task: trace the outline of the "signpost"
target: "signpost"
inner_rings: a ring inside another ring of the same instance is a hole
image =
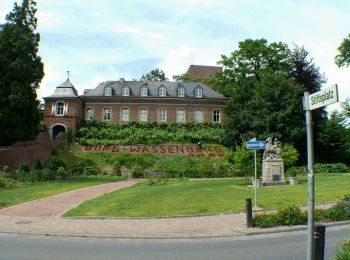
[[[338,102],[338,90],[337,85],[333,85],[320,91],[310,95],[308,91],[304,93],[304,108],[306,115],[307,141],[307,150],[308,172],[308,229],[307,252],[307,260],[314,260],[315,254],[314,226],[314,175],[313,164],[314,160],[313,141],[312,116],[312,110],[331,104]]]
[[[252,149],[254,150],[254,154],[255,172],[254,176],[255,190],[255,198],[254,207],[257,207],[257,171],[256,154],[256,150],[259,149],[265,149],[266,143],[265,141],[256,141],[256,138],[255,138],[247,142],[246,143],[246,148],[248,149]]]

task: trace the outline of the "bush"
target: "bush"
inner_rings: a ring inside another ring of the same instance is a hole
[[[150,178],[144,183],[149,186],[164,185],[167,183],[167,179],[165,178],[161,178],[154,177]]]
[[[55,180],[56,178],[56,172],[50,169],[42,169],[40,172],[41,177],[41,181],[48,181]]]
[[[291,176],[292,177],[296,177],[298,175],[302,174],[303,172],[301,168],[299,167],[294,167],[294,166],[290,168],[287,171],[287,175]]]
[[[299,155],[298,151],[292,146],[294,145],[289,144],[285,144],[282,148],[284,164],[285,168],[288,169],[293,166],[294,166],[298,159]]]
[[[343,173],[349,171],[349,169],[346,165],[342,163],[324,164],[316,163],[314,166],[314,172],[317,173]]]
[[[248,176],[252,175],[254,167],[254,153],[252,150],[248,150],[244,147],[243,146],[241,147],[237,146],[236,149],[233,154],[233,158],[234,166],[233,165],[234,171],[236,176]],[[259,167],[259,161],[261,160],[257,160],[258,165],[256,166]],[[258,172],[260,172],[259,169]]]
[[[56,172],[57,172],[58,168],[61,167],[65,168],[66,170],[66,165],[64,161],[60,158],[56,156],[51,156],[46,162],[45,164],[47,168],[48,168]]]
[[[137,166],[133,166],[131,170],[132,177],[135,178],[143,178],[144,176],[144,172],[142,168],[143,167]]]
[[[29,181],[34,182],[40,182],[42,178],[41,177],[41,170],[39,169],[33,169],[30,173],[29,177]]]
[[[0,178],[0,188],[5,188],[7,185],[6,179],[2,178]]]
[[[91,167],[92,166],[88,167],[85,167],[83,171],[83,175],[90,176],[94,175],[94,176],[98,174],[98,172],[96,168],[95,167]]]
[[[10,172],[10,167],[6,165],[4,166],[3,167],[3,172],[7,173]]]
[[[115,161],[113,165],[113,174],[117,176],[121,176],[121,163],[119,161]]]
[[[40,160],[36,160],[33,165],[32,169],[35,170],[41,170],[42,168],[42,166]]]
[[[253,219],[254,226],[266,228],[264,227],[274,227],[279,225],[278,220],[276,216],[276,214],[258,214],[260,215],[255,215]]]
[[[20,163],[19,170],[22,174],[24,172],[28,173],[30,171],[28,165],[26,163],[22,163],[21,165]]]
[[[293,206],[289,206],[287,207],[279,208],[276,215],[278,220],[279,225],[293,225],[304,224],[307,220],[306,214],[301,211],[299,207]]]
[[[333,260],[349,260],[350,258],[350,240],[349,240],[345,242],[341,247],[337,248],[335,257],[330,259]]]
[[[62,179],[66,179],[67,177],[67,172],[64,167],[60,167],[56,170],[58,171],[56,172],[58,176]]]

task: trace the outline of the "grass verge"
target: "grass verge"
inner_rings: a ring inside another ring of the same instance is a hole
[[[121,177],[101,176],[88,176],[83,177],[76,177],[72,179],[61,181],[54,181],[39,183],[29,184],[31,183],[21,183],[18,187],[9,189],[0,188],[0,207],[6,207],[50,196],[69,191],[85,187],[101,184],[118,181],[122,179]]]
[[[254,189],[245,185],[241,179],[225,179],[223,180],[202,180],[198,181],[178,180],[171,180],[163,185],[156,185],[150,186],[145,183],[140,183],[132,187],[107,194],[83,203],[65,214],[66,217],[81,216],[137,217],[172,216],[202,214],[208,214],[230,212],[239,212],[245,210],[245,198],[254,198]],[[300,184],[296,186],[265,187],[258,189],[258,205],[265,209],[277,208],[290,205],[297,205],[299,206],[307,204],[307,176],[302,176],[300,180]],[[320,203],[342,199],[350,188],[350,175],[338,175],[336,176],[316,176],[316,203]]]

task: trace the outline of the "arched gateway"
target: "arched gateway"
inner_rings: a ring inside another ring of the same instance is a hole
[[[58,134],[63,133],[67,133],[67,127],[63,124],[54,124],[56,125],[52,125],[50,129],[51,129],[50,132],[51,140],[55,140],[58,135]]]

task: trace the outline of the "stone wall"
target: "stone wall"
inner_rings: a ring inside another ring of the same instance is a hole
[[[50,137],[48,133],[40,133],[37,138],[33,141],[21,143],[16,143],[15,145],[6,147],[0,147],[0,169],[2,169],[5,165],[9,166],[11,170],[18,168],[21,163],[27,163],[30,168],[31,168],[35,161],[39,160],[43,165],[49,157],[53,149],[54,149],[60,144],[66,143],[66,136],[64,133],[60,133],[57,137],[54,142],[50,142]]]

